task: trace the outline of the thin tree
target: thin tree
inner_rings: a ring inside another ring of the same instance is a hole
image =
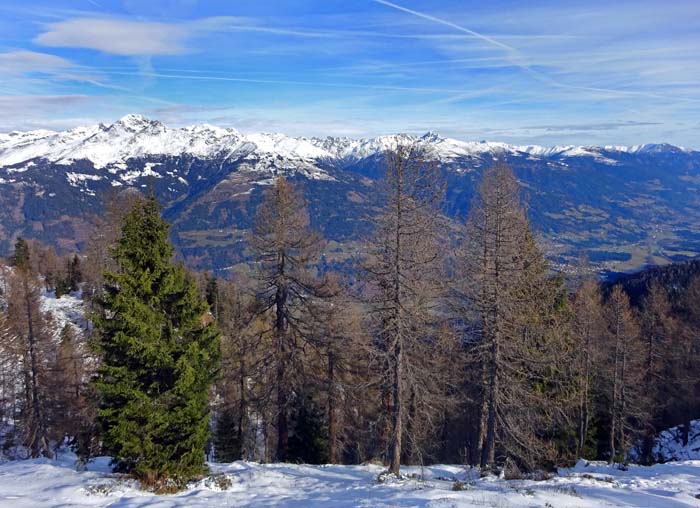
[[[359,412],[356,404],[358,394],[366,401],[370,397],[364,382],[367,378],[362,371],[367,366],[367,355],[370,350],[367,341],[367,334],[363,326],[364,307],[341,280],[337,274],[330,273],[326,278],[324,294],[325,298],[316,300],[314,307],[316,328],[314,332],[318,346],[314,350],[316,367],[312,373],[313,389],[318,392],[319,405],[325,406],[325,419],[327,443],[327,463],[337,463],[341,461],[346,442],[353,429],[348,428],[349,423],[360,424],[356,421]]]
[[[476,448],[480,450],[479,461],[482,467],[493,467],[497,461],[497,447],[502,454],[499,463],[510,457],[529,467],[546,457],[550,459],[555,452],[549,439],[543,439],[563,416],[568,377],[563,368],[570,361],[571,345],[568,332],[566,296],[561,279],[549,277],[547,264],[533,237],[525,211],[521,203],[519,186],[510,168],[498,163],[486,170],[471,208],[466,227],[466,238],[457,255],[457,293],[462,301],[463,320],[475,324],[468,337],[470,364],[475,371],[479,391],[478,396]]]
[[[429,161],[429,156],[419,144],[402,144],[385,153],[386,172],[384,198],[385,202],[375,222],[375,232],[368,245],[368,251],[363,270],[368,287],[368,305],[375,335],[375,361],[389,414],[388,423],[389,441],[388,460],[390,474],[399,475],[402,454],[409,421],[428,423],[433,416],[438,415],[443,393],[440,372],[432,362],[440,357],[434,348],[436,344],[438,311],[443,290],[440,205],[444,196],[444,188],[435,165]]]
[[[255,299],[248,293],[244,291],[240,284],[225,280],[210,279],[207,283],[210,305],[215,309],[221,335],[222,365],[222,375],[217,384],[217,393],[221,402],[217,408],[217,414],[215,438],[215,451],[217,460],[259,459],[256,448],[257,430],[255,424],[260,415],[255,406],[263,400],[265,369],[265,357],[270,344],[259,332],[260,318],[257,314]]]
[[[604,384],[603,390],[607,397],[607,411],[609,419],[608,446],[609,462],[613,463],[626,454],[631,444],[631,438],[646,422],[647,415],[643,390],[644,370],[644,357],[638,322],[630,306],[629,298],[620,285],[615,285],[605,305],[605,315],[607,330],[602,346],[605,352],[604,372],[600,379]]]
[[[602,298],[599,285],[595,280],[586,279],[576,291],[573,301],[574,316],[573,329],[574,337],[578,345],[577,350],[575,367],[578,381],[577,428],[577,446],[576,453],[577,457],[583,456],[588,442],[590,431],[590,425],[594,412],[592,405],[597,374],[596,369],[600,359],[599,347],[601,338],[605,333],[605,325],[603,318]]]
[[[10,261],[14,270],[10,279],[8,301],[8,314],[16,335],[20,340],[20,349],[23,361],[23,372],[25,392],[24,428],[25,444],[28,448],[32,457],[46,456],[51,457],[49,430],[47,411],[48,400],[46,377],[46,363],[51,345],[50,338],[49,325],[40,308],[40,298],[41,284],[33,268],[30,257],[31,253],[28,243],[20,237],[16,242],[15,251]]]
[[[683,431],[682,440],[684,446],[688,444],[692,421],[700,412],[700,371],[697,367],[700,362],[700,303],[700,275],[694,275],[681,293],[678,308],[678,317],[681,322],[677,322],[675,328],[678,334],[675,339],[671,342],[667,358],[668,362],[666,380],[671,380],[671,388],[674,393],[668,400],[669,406],[667,410],[670,414],[672,421],[681,423]]]
[[[294,377],[302,371],[301,363],[303,348],[313,343],[309,330],[310,304],[311,298],[321,295],[321,285],[316,279],[313,268],[318,262],[322,246],[321,236],[310,228],[306,202],[301,193],[280,176],[266,192],[255,217],[250,241],[257,264],[259,314],[270,314],[271,327],[270,331],[274,342],[274,379],[277,440],[275,458],[278,462],[287,460],[289,441],[289,409],[294,397]]]
[[[678,327],[675,318],[672,314],[672,310],[667,291],[658,281],[653,281],[649,286],[646,294],[643,299],[639,316],[643,359],[643,391],[648,400],[649,416],[647,426],[644,430],[644,440],[642,450],[642,457],[648,460],[652,458],[651,453],[656,431],[677,392],[673,389],[674,381],[674,339],[678,334]]]

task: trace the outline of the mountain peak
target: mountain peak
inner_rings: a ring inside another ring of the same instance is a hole
[[[632,147],[632,151],[636,153],[654,153],[671,152],[673,153],[684,152],[687,150],[685,148],[667,143],[649,143],[647,144],[639,145]]]
[[[151,120],[144,116],[139,114],[126,114],[108,128],[113,128],[117,127],[138,132],[150,126],[160,126],[165,127],[160,122]]]
[[[14,132],[10,134],[0,134],[0,167],[18,164],[37,158],[68,163],[75,160],[90,160],[97,167],[123,163],[131,158],[163,155],[170,156],[187,155],[206,159],[263,153],[266,160],[279,160],[290,166],[304,165],[315,168],[320,161],[337,160],[346,163],[379,155],[398,144],[418,141],[430,148],[435,157],[443,162],[486,157],[504,153],[526,153],[535,158],[593,157],[602,162],[612,164],[615,157],[607,152],[622,152],[634,154],[680,153],[690,151],[667,144],[649,144],[630,147],[618,146],[568,146],[546,147],[533,145],[516,146],[498,142],[486,142],[464,141],[442,136],[437,132],[429,131],[422,135],[395,134],[363,139],[340,137],[312,138],[288,136],[283,134],[243,134],[232,128],[225,129],[207,124],[192,125],[180,128],[169,128],[162,123],[134,113],[124,116],[110,125],[79,127],[61,132],[46,131]]]
[[[421,140],[429,142],[436,142],[444,140],[445,138],[443,137],[438,133],[434,131],[427,131],[426,133],[421,136]]]
[[[149,123],[150,119],[140,114],[129,113],[125,115],[118,120],[117,123],[129,124],[136,123]]]

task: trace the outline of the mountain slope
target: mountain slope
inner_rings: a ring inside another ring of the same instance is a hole
[[[112,124],[81,127],[62,132],[37,131],[0,134],[0,253],[6,253],[16,235],[40,238],[66,249],[79,248],[86,240],[90,215],[100,213],[106,195],[118,189],[152,187],[165,206],[164,214],[173,224],[173,237],[184,256],[194,266],[219,269],[245,260],[244,237],[262,189],[280,174],[298,182],[305,190],[315,224],[331,239],[339,261],[368,229],[366,218],[378,204],[377,182],[381,177],[383,152],[397,142],[412,140],[424,145],[443,172],[448,185],[446,213],[462,221],[482,170],[499,158],[511,164],[521,182],[535,229],[540,232],[548,252],[555,261],[565,262],[587,250],[593,262],[603,270],[623,270],[694,256],[700,249],[700,153],[669,145],[643,145],[631,147],[563,147],[516,146],[492,142],[465,142],[430,133],[420,136],[396,135],[365,139],[337,138],[298,138],[277,134],[246,134],[205,124],[175,129],[137,115],[129,115]]]

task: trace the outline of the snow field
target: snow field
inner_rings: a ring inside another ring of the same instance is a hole
[[[438,508],[484,507],[507,508],[515,507],[572,508],[615,507],[700,508],[700,460],[660,464],[649,467],[631,466],[625,471],[602,463],[579,462],[574,468],[561,470],[557,476],[545,481],[519,480],[507,481],[496,477],[479,478],[477,472],[460,466],[404,467],[403,472],[410,478],[379,483],[377,478],[384,468],[373,465],[349,466],[319,466],[280,464],[260,464],[240,461],[229,464],[211,464],[212,474],[175,495],[158,496],[139,490],[136,482],[110,473],[108,458],[100,458],[89,464],[86,471],[76,471],[72,454],[63,454],[56,462],[44,459],[7,462],[0,465],[0,507],[24,508],[95,507],[125,508],[274,507],[303,508],[331,507],[344,508],[402,508],[407,507]],[[463,490],[453,490],[456,479],[463,483]]]

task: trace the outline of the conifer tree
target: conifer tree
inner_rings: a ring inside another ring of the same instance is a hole
[[[79,285],[82,281],[82,275],[80,259],[76,253],[70,258],[66,261],[67,281],[67,285],[70,291],[76,291],[79,289]]]
[[[661,427],[664,414],[669,406],[671,401],[679,395],[675,385],[675,367],[673,360],[674,342],[681,342],[673,339],[678,336],[676,321],[673,316],[667,290],[657,280],[649,284],[648,291],[643,299],[639,316],[641,329],[642,353],[644,357],[643,366],[644,377],[643,378],[644,392],[649,400],[649,415],[648,424],[645,433],[642,454],[644,458],[650,459],[654,441],[656,429]]]
[[[591,424],[594,414],[593,403],[595,387],[594,383],[597,376],[597,367],[600,360],[600,340],[604,335],[604,329],[602,301],[599,286],[595,280],[585,280],[576,293],[573,300],[574,317],[573,326],[573,333],[577,343],[576,360],[574,367],[576,372],[578,401],[577,406],[577,456],[581,457],[587,454],[587,446],[591,431]]]
[[[265,193],[264,198],[256,214],[251,239],[251,244],[259,261],[258,280],[259,314],[268,316],[271,323],[270,335],[274,344],[273,360],[277,441],[275,460],[282,461],[288,460],[289,424],[289,411],[294,398],[294,391],[300,383],[298,377],[303,371],[302,364],[304,347],[313,342],[310,302],[314,297],[322,297],[322,285],[313,274],[313,266],[318,261],[322,245],[322,238],[311,228],[306,202],[302,194],[280,176]]]
[[[646,395],[643,391],[645,355],[638,322],[630,306],[629,298],[620,285],[615,285],[605,305],[604,313],[607,326],[606,334],[601,348],[605,351],[600,381],[606,398],[606,407],[609,419],[608,434],[608,457],[610,464],[624,458],[630,446],[633,433],[643,427],[648,418]]]
[[[374,361],[381,386],[385,417],[389,473],[399,476],[401,457],[408,445],[417,445],[416,434],[412,430],[430,422],[429,413],[442,404],[444,391],[444,380],[436,364],[441,356],[437,352],[437,312],[442,294],[442,262],[440,242],[442,227],[439,208],[444,196],[444,188],[439,173],[422,146],[415,144],[404,144],[386,152],[385,204],[375,223],[375,231],[367,246],[368,255],[363,267],[364,277],[369,286],[367,291],[369,315],[375,335]]]
[[[208,392],[217,374],[219,363],[218,333],[208,314],[207,304],[201,297],[196,282],[181,265],[172,264],[173,248],[168,239],[168,225],[160,216],[158,203],[151,195],[145,202],[136,204],[125,219],[121,234],[112,251],[118,270],[105,274],[106,285],[101,304],[105,311],[94,316],[98,335],[94,343],[102,361],[95,383],[101,397],[98,413],[98,424],[105,451],[112,454],[116,470],[131,472],[145,484],[157,491],[175,490],[204,471],[204,449],[208,439]]]
[[[240,433],[235,431],[239,420],[234,408],[226,407],[220,413],[216,419],[216,425],[213,437],[214,453],[216,460],[220,462],[231,462],[241,459],[242,445]]]
[[[230,281],[207,278],[204,282],[204,288],[213,311],[216,317],[221,335],[221,357],[222,375],[218,381],[216,388],[218,405],[214,439],[215,455],[218,461],[228,461],[241,459],[252,460],[264,459],[264,454],[257,450],[259,435],[257,425],[262,423],[263,419],[255,406],[259,404],[264,406],[267,401],[261,393],[268,389],[264,374],[267,369],[264,360],[272,345],[263,339],[262,335],[267,334],[267,323],[263,318],[264,332],[259,331],[256,320],[256,303],[253,296],[242,292],[238,285]]]
[[[679,321],[676,325],[676,336],[666,353],[668,362],[666,380],[670,385],[667,389],[674,394],[667,399],[666,411],[674,423],[681,422],[683,431],[682,440],[683,445],[688,445],[692,421],[700,412],[700,370],[698,366],[700,362],[700,303],[700,275],[696,274],[690,279],[681,293],[678,311],[678,317]]]
[[[552,445],[551,433],[563,415],[563,396],[569,376],[561,370],[569,363],[570,341],[566,332],[568,312],[562,279],[549,277],[547,262],[536,244],[521,200],[518,182],[508,166],[498,163],[485,172],[466,225],[466,238],[457,255],[458,271],[457,292],[460,297],[463,321],[473,324],[469,339],[470,368],[479,388],[475,448],[481,467],[493,467],[508,457],[527,467],[532,467],[554,457],[557,452]]]
[[[51,456],[49,423],[47,414],[50,388],[47,373],[47,360],[51,353],[50,324],[40,307],[40,296],[41,284],[31,262],[31,253],[28,243],[19,237],[12,260],[14,270],[8,285],[8,314],[10,327],[14,336],[13,342],[16,352],[21,359],[21,372],[23,380],[24,396],[20,429],[24,443],[32,457]]]
[[[10,265],[18,269],[26,271],[30,270],[30,252],[28,242],[24,238],[20,237],[16,240],[14,252],[10,259]]]
[[[310,464],[319,464],[328,462],[328,439],[324,426],[322,411],[314,401],[311,395],[307,393],[299,393],[296,398],[293,410],[290,415],[290,426],[293,430],[289,439],[288,460]]]
[[[53,379],[55,383],[54,404],[55,420],[59,439],[65,434],[72,435],[80,425],[80,414],[85,403],[83,385],[84,370],[83,359],[80,353],[77,334],[71,324],[66,324],[61,331],[53,369]]]

